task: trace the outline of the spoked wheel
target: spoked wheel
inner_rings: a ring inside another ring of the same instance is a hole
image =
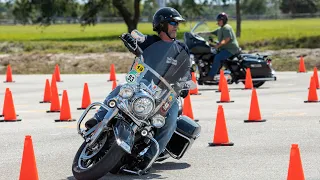
[[[122,149],[122,148],[118,146],[113,135],[113,131],[109,131],[108,133],[104,133],[97,141],[97,142],[93,147],[89,147],[85,141],[78,150],[73,162],[72,169],[73,174],[76,179],[81,180],[95,180],[100,178],[106,174],[112,169],[114,165],[118,163],[122,157],[126,154]]]

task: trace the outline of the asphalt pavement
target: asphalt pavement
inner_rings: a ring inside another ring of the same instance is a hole
[[[199,120],[202,130],[201,135],[181,160],[168,159],[163,162],[154,164],[150,174],[144,176],[114,175],[107,175],[101,179],[179,179],[252,180],[278,180],[287,178],[289,163],[291,144],[299,144],[305,179],[310,180],[320,180],[320,103],[304,103],[308,96],[308,89],[312,72],[305,73],[287,72],[277,72],[277,81],[265,83],[262,87],[257,89],[259,105],[262,118],[268,121],[257,123],[243,123],[248,117],[252,90],[242,90],[243,84],[235,84],[229,85],[230,97],[233,103],[216,103],[220,98],[220,93],[215,92],[218,86],[199,86],[200,95],[191,96],[194,117]],[[5,88],[9,87],[12,93],[16,112],[23,121],[17,122],[0,122],[0,179],[7,180],[14,180],[19,178],[25,135],[31,135],[35,154],[39,179],[50,180],[74,179],[71,169],[72,162],[75,154],[82,142],[82,138],[77,134],[76,121],[70,122],[57,122],[53,121],[59,118],[59,113],[46,113],[50,108],[50,104],[41,104],[46,78],[51,81],[51,75],[13,75],[14,83],[0,83],[0,110],[2,110]],[[59,93],[67,89],[72,117],[78,119],[83,111],[76,109],[81,106],[82,93],[84,82],[88,83],[92,102],[103,101],[111,90],[112,83],[108,82],[109,74],[73,75],[61,74],[62,82],[57,83]],[[218,105],[223,105],[229,139],[235,146],[225,146],[211,147],[207,144],[213,140]],[[117,74],[118,83],[124,83],[124,75]],[[0,79],[5,81],[5,75],[1,75]],[[89,116],[93,114],[96,111],[90,111]]]

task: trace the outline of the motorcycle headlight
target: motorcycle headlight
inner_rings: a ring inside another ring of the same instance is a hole
[[[134,89],[130,86],[124,86],[122,87],[121,88],[119,94],[121,97],[127,99],[132,97],[134,93]]]
[[[154,107],[154,103],[153,102],[150,98],[146,97],[141,97],[137,99],[136,99],[133,104],[133,109],[135,113],[139,116],[145,116],[151,113]]]
[[[165,118],[159,114],[158,114],[154,116],[153,116],[151,120],[151,125],[152,125],[157,128],[160,128],[164,126],[165,122]]]

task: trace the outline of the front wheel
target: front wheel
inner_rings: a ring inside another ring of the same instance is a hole
[[[120,148],[113,137],[110,141],[105,142],[102,146],[103,146],[99,151],[99,152],[94,155],[91,149],[89,149],[86,142],[83,143],[77,152],[74,159],[72,167],[72,171],[74,176],[77,180],[94,180],[98,179],[102,177],[110,171],[121,159],[126,153],[121,147]]]
[[[252,84],[253,82],[253,87],[258,88],[264,84],[266,82],[264,81],[253,81]],[[245,81],[244,81],[241,83],[245,84]]]

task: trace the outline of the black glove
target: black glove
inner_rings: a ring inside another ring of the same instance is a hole
[[[180,97],[184,98],[187,97],[188,93],[189,95],[189,90],[184,90],[180,91]]]
[[[127,33],[123,35],[123,39],[127,41],[129,45],[131,45],[134,49],[136,46],[136,40],[130,35],[132,34]]]
[[[123,34],[122,37],[127,43],[124,43],[125,45],[128,49],[128,50],[137,56],[139,56],[141,51],[140,47],[137,44],[137,40],[134,39],[131,35],[132,34],[127,33],[125,34]]]

